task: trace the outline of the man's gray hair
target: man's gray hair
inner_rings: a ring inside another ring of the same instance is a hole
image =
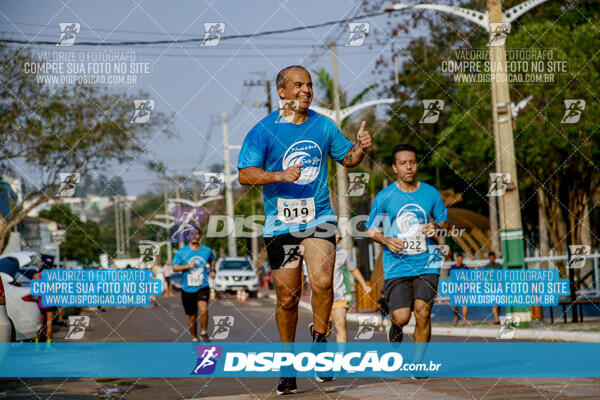
[[[276,80],[276,84],[277,88],[284,88],[287,82],[287,78],[286,77],[289,71],[293,69],[301,69],[307,72],[310,77],[310,73],[305,67],[298,65],[293,65],[285,68],[280,71],[277,75]]]

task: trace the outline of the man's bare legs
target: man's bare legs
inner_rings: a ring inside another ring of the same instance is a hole
[[[200,314],[200,319],[201,331],[203,332],[207,331],[208,320],[208,316],[207,307],[208,303],[205,301],[201,300],[197,302],[198,306],[198,311]]]
[[[420,362],[423,358],[427,345],[431,337],[431,309],[432,305],[422,299],[414,299],[414,312],[416,323],[414,334],[415,348],[415,361]]]
[[[191,335],[193,339],[198,339],[197,328],[197,322],[196,324],[197,319],[197,315],[188,315],[188,324],[190,332]]]
[[[492,310],[494,318],[494,324],[500,324],[499,313],[500,315],[500,307],[498,306],[492,306]]]
[[[297,258],[279,269],[273,270],[273,276],[276,289],[277,298],[276,313],[276,320],[281,340],[284,343],[294,342],[298,315],[298,305],[301,294],[302,258]]]
[[[312,291],[312,297],[311,301],[313,312],[313,330],[319,333],[326,333],[329,319],[333,302],[333,272],[335,260],[335,246],[330,242],[324,239],[316,238],[308,238],[301,241],[304,248],[304,256],[311,285]]]

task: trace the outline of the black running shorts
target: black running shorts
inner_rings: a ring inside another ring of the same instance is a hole
[[[298,246],[305,238],[318,238],[326,240],[336,246],[336,231],[337,225],[332,222],[326,222],[315,227],[298,232],[283,234],[271,237],[264,237],[265,245],[267,252],[271,270],[279,269],[289,257],[290,246]]]
[[[186,315],[197,315],[198,311],[198,301],[206,301],[208,304],[210,292],[210,288],[207,286],[195,292],[187,292],[182,290],[181,295],[183,305],[184,309]]]
[[[417,276],[393,278],[385,281],[383,290],[384,296],[390,312],[402,308],[409,308],[413,309],[413,305],[414,299],[421,299],[432,305],[437,292],[439,275],[435,274],[425,274]]]

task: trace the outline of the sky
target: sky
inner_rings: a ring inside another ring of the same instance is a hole
[[[172,126],[179,137],[168,140],[159,134],[147,145],[146,159],[159,160],[166,164],[170,174],[191,175],[192,170],[207,171],[212,164],[223,163],[223,146],[220,120],[222,111],[230,113],[229,124],[229,145],[239,145],[251,127],[266,115],[264,87],[244,87],[244,82],[267,78],[271,80],[274,105],[277,99],[274,82],[277,71],[288,65],[301,64],[312,70],[324,67],[331,72],[332,60],[331,51],[323,45],[335,40],[338,46],[339,84],[353,95],[380,79],[373,72],[375,61],[381,53],[389,54],[392,43],[378,44],[372,34],[361,47],[344,46],[348,39],[348,25],[340,24],[324,27],[257,38],[222,41],[215,47],[201,47],[198,43],[111,47],[112,52],[134,51],[135,61],[150,62],[150,74],[136,74],[137,84],[118,86],[115,90],[136,93],[143,89],[155,103],[155,109],[168,114],[175,113]],[[203,38],[205,23],[224,23],[224,35],[244,34],[316,24],[364,14],[359,1],[338,0],[314,1],[191,1],[170,2],[151,0],[142,2],[132,1],[61,1],[47,0],[42,2],[26,1],[3,2],[0,8],[0,35],[6,38],[56,42],[60,34],[59,23],[80,23],[79,41],[156,40],[182,38]],[[141,161],[125,165],[115,165],[105,172],[110,176],[118,175],[123,178],[128,194],[138,195],[149,190],[158,178],[147,171]],[[384,15],[360,20],[369,23],[370,30],[385,30],[390,17]],[[39,173],[24,165],[26,180],[39,181]],[[97,47],[60,47],[64,50],[93,53]],[[32,50],[57,51],[57,46],[27,46]],[[231,166],[234,171],[238,150],[231,152]],[[408,43],[409,37],[396,41],[397,48]],[[385,114],[385,105],[377,113]],[[320,93],[316,91],[315,102]]]

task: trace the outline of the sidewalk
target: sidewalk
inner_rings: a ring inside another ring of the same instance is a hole
[[[531,329],[518,329],[515,335],[515,340],[529,340],[571,342],[600,342],[600,321],[584,323],[572,323],[568,324],[560,323],[553,325],[536,322]],[[456,326],[446,323],[432,323],[432,335],[445,336],[485,338],[497,339],[500,326],[473,320],[472,325],[466,327]],[[354,307],[347,313],[347,321],[359,323],[367,318],[378,326],[381,325],[381,316],[379,312],[358,312]],[[310,301],[310,291],[305,291],[302,296],[299,305],[303,309],[312,312],[312,307]],[[272,290],[260,289],[258,296],[264,298],[269,298],[276,302],[276,293]],[[408,325],[404,328],[403,332],[411,335],[414,331],[415,321],[413,315]]]

